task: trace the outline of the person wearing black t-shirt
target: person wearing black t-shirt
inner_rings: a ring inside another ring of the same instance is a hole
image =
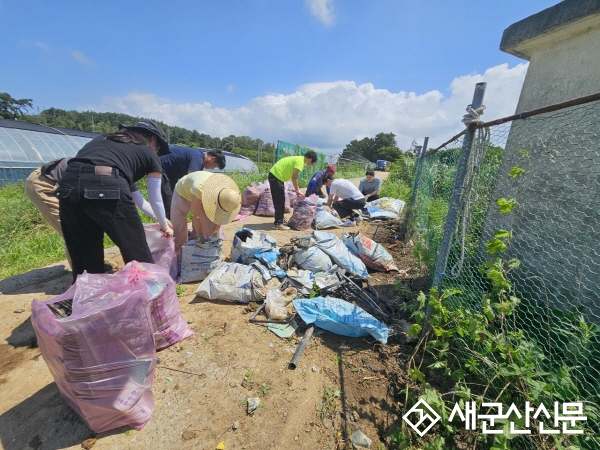
[[[69,162],[55,194],[59,199],[59,209],[62,231],[72,261],[73,279],[85,271],[92,273],[102,273],[104,269],[103,237],[105,232],[119,248],[125,263],[132,261],[152,263],[153,259],[147,243],[142,223],[132,196],[134,183],[146,176],[150,206],[163,231],[171,237],[174,233],[166,216],[160,192],[162,171],[159,155],[168,154],[169,150],[163,130],[151,120],[144,120],[135,125],[121,125],[118,132],[100,136],[87,143]]]
[[[221,150],[197,149],[195,148],[169,145],[170,154],[161,156],[162,172],[163,175],[161,187],[161,193],[167,217],[170,220],[170,214],[171,202],[175,186],[181,178],[190,173],[207,169],[218,169],[223,170],[226,165],[226,160],[225,156]]]

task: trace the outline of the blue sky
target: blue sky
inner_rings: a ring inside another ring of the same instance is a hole
[[[515,22],[556,4],[559,0],[230,0],[162,1],[0,0],[0,52],[3,62],[0,74],[0,90],[18,98],[31,98],[35,107],[120,112],[152,118],[215,136],[246,135],[272,142],[282,140],[305,145],[330,154],[339,153],[350,141],[382,132],[395,132],[400,148],[407,149],[412,140],[430,136],[430,145],[439,144],[463,128],[460,120],[477,81],[488,81],[486,120],[513,114],[528,63],[498,50],[504,29]]]

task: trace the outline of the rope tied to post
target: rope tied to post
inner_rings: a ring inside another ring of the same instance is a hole
[[[485,105],[482,105],[478,108],[474,109],[471,104],[466,107],[467,114],[463,116],[462,122],[467,126],[474,123],[477,124],[483,123],[483,121],[480,117],[483,113],[483,112],[486,107]]]

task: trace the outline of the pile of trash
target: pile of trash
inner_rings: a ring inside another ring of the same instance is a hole
[[[369,274],[367,268],[380,271],[397,270],[392,257],[383,247],[360,232],[343,234],[341,239],[332,233],[316,230],[310,234],[294,237],[288,245],[278,246],[275,238],[265,233],[245,228],[236,231],[228,262],[220,261],[214,270],[204,278],[194,293],[203,298],[244,304],[255,303],[262,304],[249,321],[269,324],[269,328],[280,336],[287,331],[292,333],[297,326],[294,321],[297,313],[307,324],[313,323],[318,327],[347,336],[361,336],[370,335],[385,344],[390,330],[385,324],[390,322],[393,311],[391,305],[377,295],[376,291],[368,284]],[[266,319],[257,318],[259,313],[265,313]]]
[[[98,433],[123,426],[140,429],[149,421],[153,412],[152,386],[157,361],[156,352],[195,334],[181,316],[175,287],[177,276],[183,282],[200,282],[194,293],[204,298],[241,304],[260,304],[249,321],[264,323],[280,337],[290,337],[297,328],[296,318],[300,317],[305,323],[345,336],[370,336],[383,344],[387,343],[393,308],[370,286],[368,269],[383,271],[397,270],[392,257],[383,247],[360,232],[343,234],[341,238],[320,229],[339,225],[336,218],[313,196],[295,203],[292,218],[298,228],[307,231],[316,223],[318,228],[309,234],[294,237],[287,245],[279,246],[275,238],[262,232],[243,227],[235,233],[230,254],[226,258],[222,252],[222,241],[218,238],[193,240],[183,246],[179,265],[175,255],[173,239],[165,237],[157,224],[146,224],[144,228],[155,264],[132,262],[114,274],[82,274],[65,293],[46,301],[33,299],[31,320],[41,352],[62,395],[94,432]],[[270,209],[263,192],[252,193],[262,209]],[[303,347],[299,346],[290,366],[294,367],[311,333],[306,332]]]
[[[292,182],[288,181],[284,184],[285,196],[285,213],[293,212],[292,216],[288,223],[291,229],[301,231],[319,230],[331,228],[342,227],[344,222],[339,219],[336,212],[325,205],[325,201],[314,194],[304,199],[297,198]],[[242,203],[240,214],[273,217],[275,213],[268,181],[247,187],[242,194]],[[367,203],[361,212],[362,219],[375,220],[398,219],[406,205],[404,201],[390,197],[385,197]]]

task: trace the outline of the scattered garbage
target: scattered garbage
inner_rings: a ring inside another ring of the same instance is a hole
[[[309,270],[297,269],[288,269],[286,277],[282,285],[283,288],[287,288],[289,286],[295,287],[300,295],[308,296],[312,290],[314,283],[315,278],[313,273]]]
[[[353,276],[364,278],[368,278],[369,276],[365,265],[357,256],[353,255],[340,239],[336,235],[321,231],[314,231],[313,236],[317,246],[322,250],[340,267],[344,269]]]
[[[267,281],[256,267],[234,263],[223,262],[213,270],[194,292],[197,295],[210,300],[220,300],[243,303],[260,302],[264,300],[269,289],[277,289],[281,283],[275,278]]]
[[[392,256],[387,251],[384,247],[360,232],[347,234],[349,233],[344,232],[342,238],[343,241],[353,254],[357,256],[364,262],[367,267],[381,271],[398,271]]]
[[[247,408],[247,412],[250,414],[254,412],[259,407],[260,403],[260,398],[258,397],[248,398]]]
[[[295,370],[298,364],[299,360],[312,336],[314,331],[314,326],[310,326],[306,331],[291,360],[289,365],[290,369]]]
[[[377,291],[365,280],[354,280],[347,276],[341,270],[333,273],[336,281],[332,284],[320,287],[322,295],[340,298],[350,302],[357,302],[371,314],[377,317],[385,323],[389,323],[393,312],[392,308],[385,299],[379,297]],[[324,279],[332,279],[328,276],[321,279],[322,284]]]
[[[369,203],[369,206],[378,208],[382,210],[387,211],[394,213],[399,216],[402,212],[405,206],[405,201],[401,200],[390,197],[383,197]]]
[[[216,237],[212,237],[207,240],[202,238],[185,243],[181,249],[181,269],[180,282],[185,283],[198,282],[204,280],[222,261],[222,240]]]
[[[383,197],[366,204],[364,215],[371,220],[390,219],[398,219],[405,205],[405,202],[401,200],[389,197]]]
[[[357,429],[350,437],[350,440],[354,447],[360,449],[366,448],[370,448],[371,443],[372,443],[371,439],[366,436],[362,431]]]
[[[303,320],[308,324],[314,324],[319,327],[340,335],[354,337],[358,337],[371,335],[381,343],[386,344],[389,333],[389,328],[361,308],[344,300],[331,297],[317,297],[309,299],[305,298],[293,300],[293,303],[296,310]]]
[[[268,271],[269,275],[265,274],[267,280],[272,276],[276,276],[281,277],[285,276],[285,272],[277,266],[277,262],[279,255],[277,243],[275,238],[265,233],[259,233],[248,228],[242,228],[235,233],[230,254],[230,261],[237,263],[249,265],[259,261]]]
[[[270,323],[267,324],[267,328],[279,337],[282,338],[288,338],[295,334],[298,327],[297,322],[292,318],[289,322],[284,324]]]
[[[278,289],[268,291],[266,295],[265,304],[265,311],[270,319],[286,321],[290,319],[294,315],[292,302],[297,296],[298,292],[296,288],[292,287],[288,287],[283,292]]]

